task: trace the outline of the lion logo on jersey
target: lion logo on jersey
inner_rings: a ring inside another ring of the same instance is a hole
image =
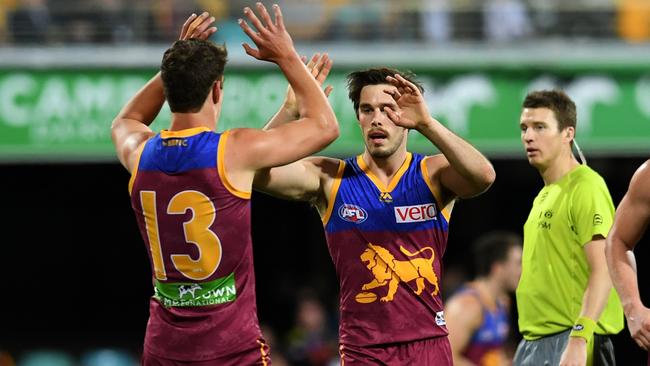
[[[389,287],[386,295],[379,300],[385,302],[392,301],[397,290],[400,281],[405,282],[409,282],[415,280],[417,287],[414,292],[419,296],[425,288],[425,280],[435,287],[432,296],[436,296],[439,291],[438,279],[433,269],[433,262],[435,257],[435,253],[432,247],[425,247],[412,254],[400,245],[400,251],[409,257],[415,256],[427,250],[431,252],[431,258],[415,258],[404,261],[396,260],[394,256],[385,248],[369,243],[367,249],[361,254],[360,258],[362,262],[367,263],[366,267],[370,270],[374,277],[372,281],[362,286],[363,291],[387,285]]]

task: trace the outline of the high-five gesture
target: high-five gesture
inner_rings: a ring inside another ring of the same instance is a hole
[[[256,3],[257,11],[260,15],[261,21],[249,7],[244,8],[244,14],[255,28],[257,31],[251,28],[245,20],[239,18],[239,24],[246,34],[247,34],[259,49],[255,49],[246,43],[243,46],[247,54],[260,60],[270,61],[276,63],[281,59],[296,53],[292,40],[284,25],[282,15],[280,8],[277,4],[273,5],[275,20],[272,20],[266,8],[261,2]]]
[[[307,64],[307,67],[319,85],[323,84],[332,68],[333,62],[327,53],[319,54],[321,53],[315,53]],[[283,109],[285,109],[288,115],[294,118],[299,118],[298,103],[295,93],[289,85],[283,105]],[[329,96],[333,88],[330,84],[324,90],[325,95]]]
[[[231,142],[241,141],[242,153],[235,159],[242,168],[242,181],[249,185],[256,171],[290,163],[319,151],[338,137],[338,124],[334,113],[313,71],[309,69],[296,51],[290,36],[284,25],[281,11],[278,5],[273,5],[274,19],[272,19],[264,5],[258,2],[254,13],[249,7],[244,8],[244,14],[248,21],[239,20],[240,26],[256,45],[257,50],[247,44],[243,45],[246,53],[260,60],[273,62],[281,69],[295,95],[294,110],[289,118],[297,123],[287,123],[277,127],[260,130],[245,129],[233,131],[229,138]],[[236,170],[231,165],[231,171]]]
[[[179,40],[184,40],[194,38],[205,40],[209,38],[213,34],[217,31],[217,27],[209,27],[215,21],[215,17],[209,16],[209,12],[204,12],[198,16],[194,13],[190,15],[183,25],[180,33]]]
[[[392,122],[402,127],[410,129],[417,129],[427,122],[431,117],[421,92],[415,84],[396,73],[394,76],[388,76],[386,80],[397,89],[386,89],[385,93],[390,94],[399,107],[400,111],[395,111],[388,107],[384,108]]]

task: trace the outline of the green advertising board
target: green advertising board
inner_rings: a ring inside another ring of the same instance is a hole
[[[645,155],[650,153],[650,74],[627,70],[558,70],[554,74],[521,69],[500,69],[475,71],[422,69],[416,71],[426,90],[425,94],[431,113],[453,131],[469,141],[490,156],[523,156],[518,123],[521,101],[528,90],[544,88],[561,87],[575,100],[578,107],[578,127],[577,138],[587,155]],[[0,161],[82,161],[115,160],[110,138],[110,123],[121,107],[154,73],[153,69],[22,70],[0,70]],[[226,72],[224,105],[218,130],[236,127],[261,127],[278,109],[286,90],[286,82],[280,73],[272,69],[231,69]],[[328,82],[335,87],[329,99],[340,121],[342,136],[323,153],[339,157],[362,152],[362,142],[354,113],[345,88],[345,76],[348,70],[339,70],[330,75]],[[410,133],[409,148],[419,152],[435,152],[429,142],[417,133]],[[166,105],[152,127],[157,131],[169,125],[169,111]]]

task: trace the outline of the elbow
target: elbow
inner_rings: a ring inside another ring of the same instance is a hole
[[[337,139],[340,135],[340,130],[338,122],[335,116],[332,113],[332,116],[326,116],[322,117],[322,121],[321,124],[322,128],[321,135],[324,145],[324,147],[330,144]]]
[[[111,126],[111,136],[114,140],[117,132],[120,129],[123,119],[118,116],[112,121]]]
[[[332,142],[336,140],[340,135],[340,130],[338,122],[334,117],[333,121],[328,129],[328,137],[331,141],[329,142]]]
[[[111,126],[111,130],[113,131],[118,128],[121,120],[119,117],[117,117],[112,121]]]
[[[486,189],[490,187],[494,182],[496,178],[496,172],[493,166],[490,162],[488,162],[484,170],[484,178],[486,185]]]
[[[488,190],[494,182],[496,178],[496,173],[493,166],[490,162],[486,162],[476,180],[476,187],[479,194],[484,192]]]

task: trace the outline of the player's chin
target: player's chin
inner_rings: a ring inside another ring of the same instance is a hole
[[[368,146],[368,150],[371,156],[375,157],[376,158],[382,158],[390,156],[392,154],[393,150],[385,146]]]

